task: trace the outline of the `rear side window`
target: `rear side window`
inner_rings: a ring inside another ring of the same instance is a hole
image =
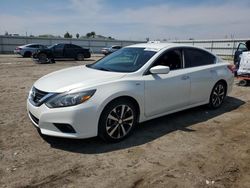
[[[76,45],[73,45],[72,43],[71,47],[75,49],[81,49],[81,47]]]
[[[185,68],[201,66],[205,65],[214,64],[216,59],[213,55],[205,51],[197,49],[184,49],[185,67]]]
[[[116,49],[120,49],[122,47],[118,46],[114,46],[111,48]]]
[[[66,44],[65,47],[67,49],[81,49],[81,47],[73,44]]]
[[[39,48],[39,45],[30,45],[27,47],[34,48]]]

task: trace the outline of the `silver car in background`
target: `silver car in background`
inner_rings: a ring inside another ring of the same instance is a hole
[[[101,53],[105,55],[108,55],[122,48],[122,46],[114,45],[116,46],[112,46],[107,48],[103,48],[101,49]]]
[[[48,48],[44,45],[38,44],[28,44],[20,46],[19,46],[15,48],[14,53],[14,54],[18,54],[24,57],[31,57],[32,54],[39,49],[41,49]]]

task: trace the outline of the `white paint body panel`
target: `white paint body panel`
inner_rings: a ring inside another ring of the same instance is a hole
[[[243,52],[241,56],[241,59],[239,68],[238,73],[239,75],[244,74],[250,74],[250,52]]]
[[[132,73],[119,73],[96,70],[82,66],[66,69],[49,74],[38,80],[34,85],[37,89],[48,92],[72,92],[96,89],[96,93],[88,101],[76,106],[61,108],[48,108],[44,103],[39,107],[35,107],[27,99],[27,110],[32,113],[35,117],[39,119],[39,125],[32,121],[41,130],[42,134],[61,137],[74,138],[87,138],[97,136],[98,132],[98,122],[101,114],[105,106],[114,99],[123,96],[128,96],[134,98],[138,103],[140,111],[139,122],[145,121],[188,108],[208,103],[211,91],[213,87],[219,80],[223,80],[227,82],[227,93],[231,92],[233,81],[233,75],[227,67],[228,63],[219,62],[215,64],[211,65],[182,69],[171,71],[167,74],[144,74],[155,59],[160,56],[162,52],[173,47],[180,47],[183,45],[171,44],[140,44],[129,47],[141,47],[153,50],[157,52],[144,66],[137,71]],[[61,133],[52,123],[68,123],[76,130],[75,134]]]

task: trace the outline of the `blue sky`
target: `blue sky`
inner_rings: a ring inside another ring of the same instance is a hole
[[[144,40],[148,36],[151,40],[162,39],[184,39],[193,38],[198,39],[221,38],[233,36],[237,38],[250,38],[250,0],[243,0],[239,1],[229,0],[209,0],[205,1],[199,0],[53,0],[45,0],[41,1],[29,0],[1,0],[0,9],[0,34],[4,34],[6,30],[10,33],[18,33],[23,35],[26,33],[35,35],[46,34],[62,35],[67,31],[74,35],[77,33],[84,36],[87,32],[94,31],[98,34],[114,37],[118,39]]]

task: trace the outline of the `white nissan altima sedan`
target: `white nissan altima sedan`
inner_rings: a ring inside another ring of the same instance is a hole
[[[86,138],[93,137],[98,135],[106,141],[119,141],[125,138],[131,134],[137,123],[143,122],[161,116],[193,107],[206,104],[215,109],[221,106],[227,94],[231,91],[233,82],[233,73],[230,65],[209,52],[203,49],[178,44],[164,43],[145,43],[129,46],[121,49],[108,56],[101,59],[93,64],[69,68],[48,74],[36,81],[31,89],[27,102],[28,115],[35,126],[40,129],[40,132],[45,135],[70,138]]]

